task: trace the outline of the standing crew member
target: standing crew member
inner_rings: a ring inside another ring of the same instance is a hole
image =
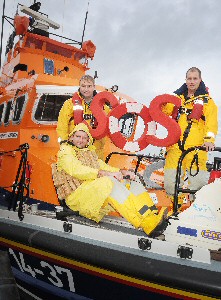
[[[114,210],[118,212],[133,225],[137,228],[142,228],[148,235],[152,234],[156,227],[161,224],[167,212],[167,208],[162,208],[159,213],[151,198],[144,187],[139,183],[133,180],[129,190],[121,181],[124,176],[130,176],[131,180],[136,178],[134,172],[111,167],[98,158],[95,152],[95,148],[92,144],[93,140],[88,128],[85,124],[79,123],[69,135],[68,141],[62,143],[58,154],[57,171],[55,171],[56,167],[53,167],[53,178],[59,199],[65,199],[67,206],[74,211],[78,211],[80,215],[98,222],[106,215],[110,212]]]
[[[208,182],[209,174],[207,171],[206,164],[208,157],[207,152],[210,151],[214,150],[215,144],[215,138],[218,128],[218,114],[217,107],[213,100],[209,95],[205,85],[201,77],[201,71],[195,67],[191,67],[186,74],[186,82],[179,89],[174,92],[181,100],[181,106],[178,108],[173,106],[173,104],[166,104],[163,110],[167,114],[176,119],[181,128],[181,137],[177,143],[167,148],[165,168],[165,174],[164,185],[167,193],[173,201],[175,186],[176,172],[179,159],[183,151],[184,151],[191,147],[200,146],[206,147],[206,151],[193,151],[186,155],[183,161],[182,170],[182,175],[188,175],[188,187],[192,190],[198,190]],[[178,200],[179,205],[182,205],[183,201],[184,195],[180,193]]]
[[[95,87],[95,83],[94,78],[89,75],[85,75],[81,77],[79,84],[79,88],[78,92],[74,93],[73,97],[65,101],[59,113],[58,121],[57,126],[57,131],[60,141],[68,139],[68,135],[73,129],[76,124],[74,117],[74,113],[78,110],[83,110],[83,117],[92,128],[96,128],[96,120],[93,115],[90,109],[90,106],[94,96],[96,94]],[[103,150],[105,142],[105,138],[95,141],[96,151],[99,158],[104,159],[103,154]],[[108,114],[109,110],[108,105],[104,107],[105,110]]]

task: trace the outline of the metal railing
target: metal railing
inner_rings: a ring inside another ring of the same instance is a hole
[[[176,214],[178,210],[178,195],[180,192],[185,193],[194,194],[198,191],[197,190],[193,190],[182,188],[179,187],[181,179],[182,164],[184,159],[187,154],[193,151],[199,150],[200,151],[206,151],[206,148],[201,146],[202,147],[192,147],[183,152],[178,162],[176,177],[174,195],[174,199],[173,208],[174,214]],[[216,151],[221,152],[221,147],[217,147],[212,151],[214,152]]]

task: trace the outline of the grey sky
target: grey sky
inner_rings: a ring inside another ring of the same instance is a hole
[[[221,106],[221,62],[220,58],[221,48],[220,20],[221,16],[221,0],[94,0],[90,0],[85,36],[84,40],[92,40],[97,48],[94,60],[89,63],[91,69],[87,72],[93,76],[95,69],[98,73],[97,84],[109,87],[117,83],[120,91],[149,106],[149,102],[157,95],[172,92],[184,83],[186,70],[190,67],[195,66],[201,68],[203,80],[209,88],[211,95],[219,106]],[[54,31],[50,28],[50,31],[77,40],[81,40],[88,0],[42,0],[41,11],[49,15],[49,18],[61,24],[61,29]],[[5,14],[12,17],[16,9],[17,1],[13,0],[7,0]],[[29,0],[18,2],[29,6],[34,2]],[[0,12],[2,16],[2,3]],[[4,36],[5,41],[9,36]]]

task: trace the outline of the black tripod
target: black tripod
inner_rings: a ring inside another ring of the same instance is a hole
[[[29,145],[27,143],[20,145],[18,150],[21,152],[21,157],[19,165],[16,176],[15,181],[13,185],[11,197],[8,207],[8,210],[11,210],[11,207],[15,212],[17,205],[18,201],[19,203],[18,212],[18,216],[21,221],[23,220],[24,216],[22,212],[23,211],[24,197],[24,191],[26,188],[26,194],[25,198],[29,196],[29,184],[30,183],[26,184],[26,172],[28,163],[27,162],[27,150],[29,149]]]

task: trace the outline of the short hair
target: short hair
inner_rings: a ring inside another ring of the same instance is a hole
[[[189,69],[188,70],[186,73],[186,79],[187,77],[188,72],[196,72],[194,71],[198,72],[200,78],[201,80],[201,70],[199,68],[195,67],[192,67]]]
[[[79,83],[80,84],[82,80],[88,81],[93,83],[93,85],[95,85],[95,81],[93,77],[89,75],[84,75],[80,78]]]

